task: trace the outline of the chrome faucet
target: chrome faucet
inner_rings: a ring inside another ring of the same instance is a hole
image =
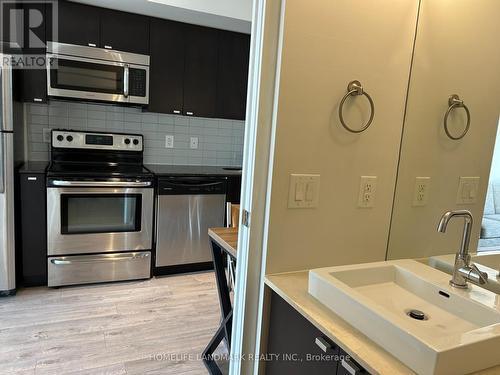
[[[460,250],[456,253],[453,275],[450,281],[450,285],[454,287],[464,289],[468,288],[467,281],[483,285],[488,281],[488,276],[485,272],[481,272],[476,265],[470,262],[469,246],[473,222],[473,218],[471,212],[467,210],[457,210],[455,211],[449,211],[443,214],[437,228],[438,232],[445,233],[449,222],[454,217],[460,217],[464,218],[464,226],[462,240]]]

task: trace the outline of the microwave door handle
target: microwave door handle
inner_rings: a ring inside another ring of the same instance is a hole
[[[124,84],[124,97],[127,98],[128,98],[129,94],[129,65],[127,64],[125,64],[124,69],[124,78],[123,76]]]

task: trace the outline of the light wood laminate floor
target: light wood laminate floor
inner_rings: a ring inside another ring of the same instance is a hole
[[[109,375],[208,374],[199,356],[219,325],[220,315],[214,272],[156,278],[145,281],[105,284],[54,289],[42,288],[19,289],[18,296],[0,299],[0,374],[38,375],[47,374]]]

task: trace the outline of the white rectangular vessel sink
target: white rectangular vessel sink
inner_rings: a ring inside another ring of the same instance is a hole
[[[488,253],[484,254],[475,254],[471,256],[471,262],[477,265],[480,270],[488,274],[488,282],[481,287],[500,295],[500,279],[499,275],[500,265],[500,253]],[[429,258],[428,264],[435,268],[451,275],[453,273],[455,258],[455,254],[451,254],[449,255],[437,256]]]
[[[314,269],[309,272],[309,293],[345,320],[419,374],[464,374],[500,364],[500,303],[496,295],[488,291],[475,287],[469,291],[455,291],[448,285],[449,275],[413,260],[392,261]]]

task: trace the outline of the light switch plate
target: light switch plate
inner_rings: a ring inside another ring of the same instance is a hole
[[[320,175],[310,174],[291,174],[290,179],[289,191],[288,208],[313,208],[318,206],[319,202],[320,180]]]
[[[166,135],[165,138],[165,148],[174,148],[174,136],[172,135]]]
[[[361,176],[360,181],[359,193],[358,200],[358,208],[371,208],[375,206],[375,201],[377,189],[377,176]]]
[[[190,137],[190,148],[193,149],[198,149],[198,137]]]
[[[415,180],[414,192],[413,201],[413,207],[426,206],[428,201],[431,177],[416,177]]]
[[[43,128],[43,142],[46,143],[51,143],[51,129],[49,128]]]
[[[460,177],[457,196],[456,204],[475,204],[477,201],[478,190],[479,188],[480,177]]]

